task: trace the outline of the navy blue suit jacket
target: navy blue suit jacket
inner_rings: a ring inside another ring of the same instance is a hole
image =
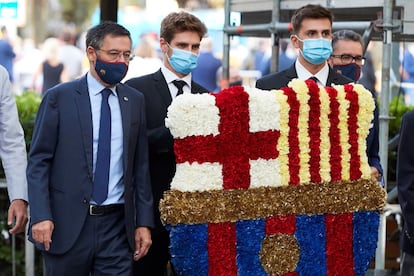
[[[37,116],[30,151],[27,172],[30,209],[29,239],[33,241],[31,234],[31,228],[34,223],[46,220],[52,220],[54,224],[51,247],[49,252],[53,254],[61,254],[70,249],[80,234],[88,213],[89,203],[92,195],[93,177],[93,135],[91,105],[87,85],[86,76],[79,79],[56,86],[48,91],[42,101]],[[153,227],[153,203],[149,177],[148,162],[148,148],[146,132],[145,105],[143,95],[130,87],[120,83],[116,88],[121,111],[123,134],[123,155],[124,169],[123,173],[125,208],[125,224],[131,249],[135,248],[134,233],[137,226]],[[44,249],[42,244],[35,244],[40,250]]]
[[[160,200],[163,196],[164,191],[169,190],[171,182],[176,170],[176,164],[173,146],[174,140],[169,130],[165,125],[165,119],[167,116],[167,110],[171,103],[172,99],[167,83],[161,71],[160,69],[154,73],[128,80],[126,84],[131,86],[144,94],[146,106],[146,113],[149,149],[151,183],[154,196],[155,232],[163,231],[165,230],[160,220],[160,216],[158,206]],[[209,91],[193,81],[191,87],[191,93],[206,93]]]
[[[279,89],[283,87],[287,87],[288,83],[293,79],[298,78],[294,62],[292,66],[285,70],[280,72],[271,74],[257,80],[256,87],[260,89],[265,90]],[[370,166],[377,168],[381,175],[383,171],[380,163],[379,152],[379,132],[378,111],[377,104],[374,113],[373,126],[370,130],[367,139],[367,148],[366,152],[368,157],[368,162]],[[353,82],[352,80],[336,72],[329,67],[329,72],[326,86],[330,86],[334,84],[338,85],[342,85]]]
[[[404,220],[403,232],[401,236],[401,245],[402,251],[412,255],[414,255],[414,144],[412,141],[414,134],[414,111],[409,111],[403,116],[401,125],[397,159],[397,180],[398,198]]]

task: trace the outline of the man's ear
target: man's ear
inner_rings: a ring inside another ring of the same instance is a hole
[[[300,48],[300,42],[296,35],[294,34],[293,33],[290,37],[291,42],[292,46],[296,48]]]
[[[160,48],[162,52],[163,53],[167,53],[168,51],[168,43],[165,39],[161,37],[160,40]]]
[[[97,59],[97,55],[95,49],[93,48],[94,47],[88,46],[86,50],[86,54],[88,58],[89,61],[95,61]]]

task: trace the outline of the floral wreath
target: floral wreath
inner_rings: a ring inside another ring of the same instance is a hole
[[[366,139],[373,116],[374,104],[371,93],[361,85],[355,84],[322,88],[312,81],[302,81],[296,79],[280,90],[267,91],[239,86],[226,89],[217,94],[184,95],[177,97],[169,108],[166,124],[175,139],[174,147],[177,161],[177,168],[170,190],[166,192],[160,203],[161,218],[170,231],[172,262],[179,275],[364,275],[375,252],[379,225],[379,215],[385,204],[385,191],[375,182],[371,180],[366,150]]]

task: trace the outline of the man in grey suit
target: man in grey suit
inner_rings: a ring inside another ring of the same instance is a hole
[[[286,87],[291,80],[296,78],[304,80],[311,78],[315,80],[319,85],[326,86],[330,86],[333,84],[342,85],[353,81],[340,74],[333,71],[329,66],[327,61],[332,52],[331,39],[332,41],[332,25],[333,15],[329,10],[319,5],[308,4],[296,10],[291,20],[293,32],[290,38],[293,46],[299,50],[299,53],[296,62],[289,68],[281,72],[270,74],[257,80],[256,87],[264,90],[279,89],[282,87]]]
[[[86,37],[86,52],[90,66],[89,72],[79,79],[56,86],[47,91],[40,106],[36,119],[27,172],[30,209],[29,239],[41,250],[45,261],[47,275],[131,275],[132,259],[137,260],[146,255],[151,243],[150,227],[153,227],[153,207],[148,166],[148,145],[146,133],[145,105],[143,95],[131,87],[119,83],[125,75],[131,55],[131,39],[129,31],[122,26],[112,22],[104,22],[90,29]]]
[[[9,232],[13,234],[19,233],[24,231],[28,219],[27,210],[27,181],[25,176],[25,172],[27,163],[27,156],[23,130],[19,121],[17,109],[8,73],[4,67],[0,65],[0,157],[2,161],[3,167],[5,173],[9,198],[11,203],[8,212],[7,224],[12,227]]]
[[[165,276],[167,264],[170,258],[168,247],[169,243],[169,234],[161,222],[158,206],[164,191],[168,190],[176,169],[175,157],[173,147],[173,138],[170,132],[164,125],[168,107],[178,94],[205,93],[209,91],[192,80],[191,72],[196,66],[201,40],[207,31],[205,25],[195,16],[186,12],[168,14],[161,23],[160,40],[160,48],[163,54],[163,64],[158,72],[127,81],[126,83],[140,91],[144,94],[146,105],[147,128],[149,147],[151,182],[154,198],[155,227],[152,232],[153,244],[147,256],[134,264],[134,275],[144,276]]]

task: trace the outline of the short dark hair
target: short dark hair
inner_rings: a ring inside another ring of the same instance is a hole
[[[335,32],[334,31],[332,38],[332,47],[334,51],[336,47],[338,42],[338,41],[342,40],[359,42],[362,45],[360,46],[364,46],[361,35],[358,33],[352,30],[340,30]]]
[[[207,29],[203,22],[198,18],[190,13],[181,11],[182,12],[175,12],[171,13],[164,18],[161,23],[160,33],[160,37],[166,40],[169,44],[175,35],[175,34],[183,32],[188,31],[196,32],[200,38],[200,42],[207,32]]]
[[[330,22],[332,27],[333,17],[333,15],[331,11],[319,5],[308,4],[296,10],[293,15],[291,19],[292,28],[294,33],[298,33],[299,29],[301,28],[301,24],[304,19],[309,19],[307,18],[316,19],[321,19],[325,18],[329,19]]]
[[[107,35],[116,36],[114,37],[123,36],[128,36],[128,37],[132,43],[131,35],[129,31],[124,27],[121,25],[111,21],[105,21],[89,29],[86,35],[86,47],[90,46],[94,48],[99,49],[102,45],[103,41]]]

